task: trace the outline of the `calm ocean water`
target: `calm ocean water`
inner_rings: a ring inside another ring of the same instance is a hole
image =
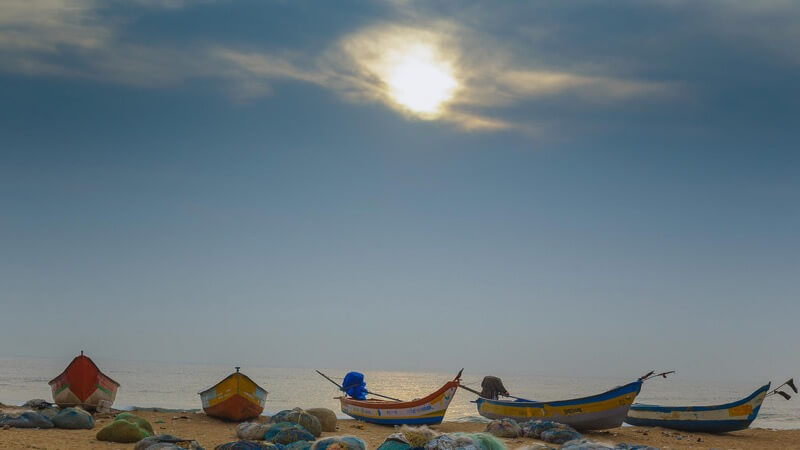
[[[121,384],[115,404],[119,408],[134,406],[185,409],[200,409],[199,391],[214,384],[232,371],[233,367],[214,365],[178,364],[94,359],[105,373]],[[288,369],[245,367],[241,370],[269,391],[265,414],[295,407],[326,407],[338,412],[337,389],[310,369]],[[45,359],[0,358],[0,403],[19,404],[31,398],[52,399],[47,381],[60,373],[71,359]],[[754,384],[707,382],[689,382],[679,379],[655,379],[647,382],[636,401],[647,403],[682,404],[718,404],[743,397],[759,387]],[[632,380],[623,378],[581,378],[504,375],[503,382],[513,395],[541,400],[556,400],[597,393]],[[373,391],[405,400],[421,397],[436,389],[456,373],[420,373],[364,371],[368,388]],[[785,402],[782,398],[767,398],[753,427],[785,429],[800,429],[800,397]],[[473,403],[474,395],[460,389],[447,412],[446,420],[480,420]],[[464,372],[463,381],[473,387],[478,387],[483,374]],[[340,379],[346,371],[320,368],[329,375]]]

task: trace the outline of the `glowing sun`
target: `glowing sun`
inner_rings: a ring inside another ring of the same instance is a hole
[[[438,116],[443,105],[447,103],[453,96],[458,87],[458,83],[449,64],[437,58],[436,52],[430,47],[420,45],[396,52],[389,60],[383,75],[383,79],[388,88],[388,94],[393,101],[412,112],[423,117],[432,118]]]

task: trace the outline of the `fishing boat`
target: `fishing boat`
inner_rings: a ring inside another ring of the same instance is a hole
[[[263,411],[268,392],[259,386],[251,379],[239,371],[241,367],[235,367],[236,371],[213,386],[199,393],[204,411],[207,415],[230,421],[241,421],[254,418],[260,415]]]
[[[748,428],[758,414],[763,400],[768,394],[770,382],[746,397],[730,403],[708,406],[667,406],[643,404],[633,404],[628,412],[625,422],[631,425],[639,426],[660,427],[693,432],[702,432],[717,433],[735,431]]]
[[[360,400],[345,396],[337,397],[341,404],[341,411],[357,420],[382,425],[434,425],[442,422],[447,409],[453,398],[459,385],[461,371],[457,376],[434,392],[422,398],[410,401],[371,399]]]
[[[109,406],[114,402],[119,383],[102,373],[95,363],[81,351],[80,355],[74,358],[62,373],[49,382],[51,388],[54,401],[59,407],[71,407],[78,406],[87,410],[95,410],[101,402]]]
[[[631,405],[641,388],[643,381],[640,379],[634,382],[615,388],[603,393],[591,396],[567,400],[543,402],[533,401],[515,397],[511,400],[504,400],[479,397],[476,401],[479,414],[484,417],[491,419],[512,419],[519,422],[531,420],[548,420],[565,424],[579,430],[598,430],[614,428],[621,426]]]

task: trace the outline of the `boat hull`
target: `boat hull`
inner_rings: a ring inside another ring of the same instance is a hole
[[[344,397],[340,397],[341,408],[342,412],[358,420],[381,425],[434,425],[442,422],[447,409],[455,394],[459,383],[455,380],[445,384],[442,388],[424,398],[409,402],[394,402],[374,400],[367,400],[361,401]]]
[[[203,409],[207,415],[230,421],[241,421],[251,419],[260,415],[263,411],[268,393],[249,378],[241,373],[237,372],[230,375],[212,387],[200,393]]]
[[[668,406],[637,404],[632,405],[625,422],[631,425],[639,426],[660,427],[692,432],[698,432],[719,433],[742,430],[748,428],[757,416],[763,401],[769,389],[770,383],[758,389],[750,395],[738,401],[722,405],[704,406]]]
[[[119,384],[103,373],[99,369],[90,358],[80,355],[74,359],[66,369],[58,376],[49,382],[52,392],[54,403],[61,407],[72,407],[77,406],[87,410],[95,410],[101,402],[108,402],[108,406],[113,404]]]
[[[637,381],[597,395],[577,399],[549,402],[492,400],[480,398],[476,401],[479,414],[484,417],[492,419],[512,419],[519,422],[524,422],[530,420],[547,420],[565,424],[579,430],[597,430],[621,427],[630,407],[641,389],[641,381]]]

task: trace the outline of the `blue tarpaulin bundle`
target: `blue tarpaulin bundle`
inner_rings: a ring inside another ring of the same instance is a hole
[[[364,381],[364,375],[358,372],[352,371],[345,375],[342,385],[342,390],[350,397],[357,400],[365,400],[368,392],[366,388],[366,384]]]

